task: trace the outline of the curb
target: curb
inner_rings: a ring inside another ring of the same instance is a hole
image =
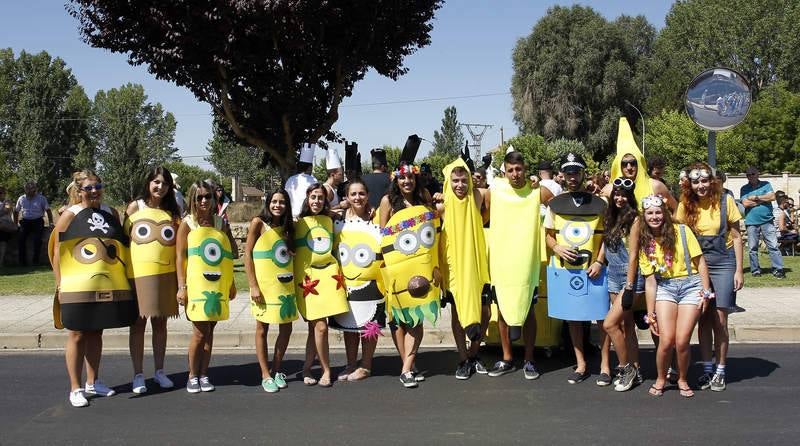
[[[752,325],[738,326],[730,325],[729,330],[731,343],[800,343],[800,326],[792,325]],[[67,331],[48,331],[41,333],[22,334],[16,333],[0,333],[0,350],[63,350],[67,337]],[[230,330],[220,330],[215,335],[214,348],[255,349],[255,331],[251,330],[236,331]],[[426,327],[421,348],[455,348],[455,343],[450,328]],[[103,350],[128,350],[128,333],[112,332],[103,336]],[[167,348],[175,349],[186,348],[191,338],[191,332],[183,331],[169,333]],[[305,350],[308,330],[294,330],[291,335],[288,348],[292,350]],[[332,350],[344,349],[343,333],[332,329],[329,334],[329,342]],[[378,338],[378,350],[394,350],[394,345],[387,329],[385,335]],[[647,331],[637,331],[641,345],[653,345]],[[268,334],[268,342],[271,347],[277,336],[277,330],[271,330]]]

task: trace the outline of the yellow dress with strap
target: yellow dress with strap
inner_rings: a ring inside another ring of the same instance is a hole
[[[348,311],[345,280],[338,263],[332,252],[334,239],[333,234],[333,224],[330,217],[321,215],[301,217],[295,224],[295,242],[296,254],[294,262],[295,287],[299,312],[308,321],[321,319]]]
[[[257,321],[272,324],[290,323],[298,318],[298,314],[294,281],[293,257],[283,237],[283,229],[279,227],[274,228],[264,223],[262,232],[255,244],[252,251],[253,265],[257,281],[264,303],[260,304],[250,300],[250,306],[251,312]]]
[[[234,256],[228,236],[222,229],[225,225],[220,217],[214,215],[214,227],[199,226],[191,215],[184,218],[191,230],[188,235],[187,264],[186,282],[187,288],[187,295],[186,312],[187,318],[193,321],[220,321],[229,319],[229,310],[230,292],[233,281],[233,262]]]

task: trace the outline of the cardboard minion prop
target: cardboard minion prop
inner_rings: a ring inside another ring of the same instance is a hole
[[[322,215],[301,217],[295,224],[295,243],[296,253],[294,261],[294,275],[295,287],[299,311],[305,320],[310,321],[321,319],[348,311],[345,280],[339,265],[332,252],[333,244],[333,224],[330,217]]]
[[[283,228],[272,228],[264,224],[264,230],[257,240],[252,251],[253,265],[258,285],[264,301],[263,305],[250,300],[251,312],[257,321],[269,324],[277,324],[290,323],[298,318],[298,314],[294,281],[293,257],[283,237]]]
[[[234,256],[228,236],[222,229],[223,225],[222,219],[215,215],[213,227],[198,226],[190,216],[185,218],[191,229],[188,235],[187,264],[186,282],[187,286],[187,295],[186,314],[188,319],[192,321],[216,321],[227,320],[229,316],[230,293],[233,280],[233,262]]]
[[[453,297],[460,324],[469,333],[477,332],[469,337],[476,339],[480,337],[482,294],[489,283],[487,252],[482,219],[474,197],[472,178],[469,169],[467,173],[467,192],[464,198],[459,199],[452,189],[451,180],[452,171],[457,167],[469,168],[463,159],[459,158],[449,164],[443,169],[444,179],[443,195],[445,212],[442,235],[445,257],[442,267],[448,271],[444,276],[448,279],[446,284]]]
[[[515,334],[512,340],[518,338],[532,305],[534,292],[539,281],[539,265],[541,256],[540,217],[540,204],[541,198],[539,188],[535,189],[526,181],[523,187],[515,189],[506,178],[499,177],[494,179],[491,189],[491,197],[489,239],[489,267],[492,285],[495,290],[499,312]]]
[[[550,200],[549,211],[557,245],[569,247],[578,253],[577,259],[569,263],[553,255],[547,268],[548,312],[550,317],[571,321],[587,321],[604,319],[609,309],[609,304],[606,269],[603,265],[598,278],[588,278],[587,269],[596,261],[602,245],[603,221],[606,205],[604,200],[586,191],[570,192],[566,191]],[[561,167],[564,173],[581,172],[585,169],[585,163],[580,155],[569,153]]]
[[[373,339],[380,335],[381,328],[385,327],[386,319],[385,299],[379,283],[381,267],[383,263],[383,257],[380,251],[381,233],[380,226],[372,222],[359,219],[345,219],[334,222],[336,250],[347,289],[347,297],[350,311],[333,316],[330,322],[331,328],[346,331],[362,333],[362,337]]]
[[[625,117],[621,117],[619,121],[617,144],[617,152],[611,166],[610,178],[624,178],[621,164],[622,160],[626,155],[630,155],[634,156],[638,167],[636,178],[634,180],[634,197],[646,197],[654,194],[651,179],[647,172],[647,164],[644,156],[638,147],[633,136],[629,123]],[[637,200],[639,207],[639,212],[643,212],[641,200]]]
[[[61,278],[54,314],[61,319],[54,321],[56,326],[78,331],[90,331],[129,326],[139,317],[135,293],[126,273],[126,265],[129,261],[129,241],[117,219],[111,213],[101,209],[86,208],[78,212],[66,230],[58,235],[59,263]]]
[[[177,292],[176,257],[175,245],[177,232],[173,218],[169,213],[160,209],[146,207],[142,205],[125,221],[124,230],[130,237],[131,242],[130,251],[131,260],[128,264],[128,275],[134,279],[138,302],[139,313],[141,317],[178,317],[178,305],[175,297]]]

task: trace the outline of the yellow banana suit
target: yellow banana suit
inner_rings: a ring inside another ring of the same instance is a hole
[[[634,195],[637,199],[639,211],[642,212],[642,208],[641,199],[654,194],[650,178],[647,172],[647,164],[644,156],[638,147],[633,136],[629,123],[625,117],[621,117],[619,121],[617,144],[617,152],[611,166],[610,178],[613,179],[623,177],[622,173],[621,162],[625,155],[629,154],[634,156],[637,162],[638,168],[637,175],[635,179]]]

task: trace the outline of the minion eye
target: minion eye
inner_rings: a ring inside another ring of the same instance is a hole
[[[338,248],[338,252],[340,264],[342,267],[350,262],[350,248],[345,243],[340,243]]]
[[[352,259],[353,263],[359,267],[364,268],[369,266],[375,259],[375,255],[374,251],[364,244],[359,244],[354,247],[352,255]]]
[[[161,236],[164,241],[169,242],[173,241],[175,237],[175,231],[173,227],[169,226],[166,226],[161,229]]]
[[[280,240],[275,244],[274,248],[274,257],[275,263],[281,266],[287,266],[291,259],[289,251],[284,241]]]
[[[573,246],[579,246],[588,242],[592,235],[592,231],[587,223],[583,222],[569,222],[562,230],[562,234],[567,243],[571,244]]]
[[[409,230],[405,230],[399,234],[395,242],[395,248],[407,256],[416,252],[419,246],[419,240],[414,232]]]
[[[217,264],[221,261],[222,257],[222,249],[220,245],[215,241],[211,239],[203,248],[203,256],[208,264]]]
[[[321,254],[327,253],[331,248],[331,241],[329,237],[325,236],[316,236],[311,239],[311,248],[314,253]]]
[[[149,226],[145,224],[141,224],[136,227],[135,230],[136,235],[142,238],[147,238],[150,234],[150,228]]]
[[[97,251],[95,246],[93,245],[84,245],[80,250],[79,254],[83,259],[88,260],[94,260],[97,255]]]
[[[435,229],[432,223],[428,222],[423,224],[418,232],[419,233],[420,241],[425,248],[430,248],[434,245],[435,239]]]

